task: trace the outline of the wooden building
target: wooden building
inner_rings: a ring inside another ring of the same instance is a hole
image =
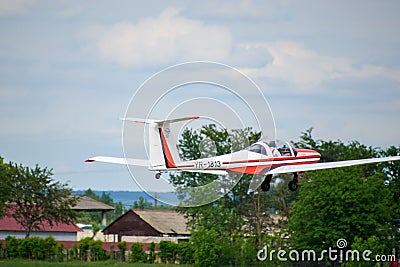
[[[103,232],[105,236],[113,236],[107,239],[117,242],[125,241],[130,242],[150,243],[153,242],[158,243],[162,240],[166,240],[176,242],[178,242],[189,239],[190,232],[186,224],[186,220],[182,214],[172,210],[149,210],[131,209],[117,219],[104,229]]]
[[[78,200],[76,205],[72,207],[73,210],[78,211],[82,211],[95,212],[100,211],[102,215],[102,219],[101,223],[103,226],[107,225],[106,214],[106,212],[111,211],[113,211],[115,208],[99,201],[97,201],[87,196],[83,195],[78,195]]]

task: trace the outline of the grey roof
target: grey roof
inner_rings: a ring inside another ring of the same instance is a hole
[[[78,196],[78,200],[76,206],[72,207],[73,210],[77,210],[96,211],[103,211],[114,210],[115,208],[111,206],[101,202],[95,200],[89,197],[83,195],[79,195],[81,196]]]
[[[176,234],[189,235],[190,233],[187,226],[187,221],[183,215],[173,210],[147,210],[133,209],[133,213],[134,212],[143,220],[149,224],[155,229],[161,233],[166,234]]]

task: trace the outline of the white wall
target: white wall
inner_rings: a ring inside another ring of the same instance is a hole
[[[187,240],[190,238],[188,237],[163,237],[145,236],[122,236],[122,241],[130,242],[147,243],[152,243],[150,242],[158,243],[161,241],[169,241],[173,242],[178,243],[178,240]]]
[[[84,238],[87,237],[92,237],[93,235],[93,231],[89,229],[83,229],[82,228],[83,232],[78,232],[77,235],[77,241],[79,241]],[[102,231],[98,231],[100,232],[97,232],[94,238],[94,240],[100,240],[104,242],[112,242],[113,240],[109,237],[104,235]]]
[[[37,237],[46,238],[50,236],[54,237],[56,241],[78,241],[77,238],[77,233],[75,232],[38,232],[34,231],[36,232],[31,232],[30,236],[32,237],[37,236]],[[0,240],[4,240],[9,236],[13,236],[17,238],[25,238],[25,232],[19,231],[0,231]]]

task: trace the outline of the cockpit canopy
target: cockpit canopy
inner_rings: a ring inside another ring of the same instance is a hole
[[[291,146],[288,142],[279,140],[267,142],[264,141],[258,142],[254,144],[247,148],[247,150],[253,152],[268,156],[279,157],[295,156],[297,153],[297,151],[291,147]]]
[[[265,146],[260,143],[256,143],[247,148],[247,150],[253,152],[265,155],[268,155]]]

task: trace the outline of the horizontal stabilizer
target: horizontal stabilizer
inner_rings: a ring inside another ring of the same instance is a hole
[[[84,161],[87,162],[103,162],[110,163],[123,164],[148,167],[150,166],[150,162],[148,160],[140,159],[125,158],[109,157],[99,156],[95,156]]]
[[[172,123],[184,121],[189,120],[201,118],[198,116],[191,116],[189,117],[185,117],[173,119],[165,120],[154,120],[150,119],[132,118],[122,118],[121,120],[125,121],[129,121],[138,123],[149,124],[157,124],[162,125],[165,123]]]

